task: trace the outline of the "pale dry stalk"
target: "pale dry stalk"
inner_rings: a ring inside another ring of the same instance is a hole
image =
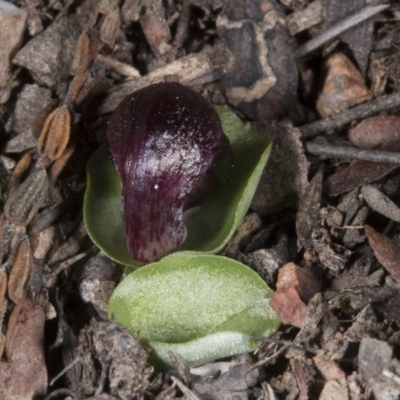
[[[75,144],[70,144],[66,149],[61,157],[54,162],[49,172],[49,177],[51,182],[54,182],[62,171],[68,161],[74,152],[75,148]]]
[[[12,196],[15,193],[19,186],[21,182],[22,177],[26,171],[27,171],[31,164],[32,160],[32,155],[29,153],[25,153],[21,158],[16,165],[12,173],[10,181],[8,187],[8,196]]]
[[[33,261],[31,247],[28,239],[24,239],[20,244],[17,255],[11,270],[8,283],[8,296],[16,305],[21,304],[25,300],[26,296],[29,286],[32,274],[33,268]]]
[[[6,294],[8,281],[8,277],[6,272],[4,268],[0,271],[0,358],[1,358],[4,351],[5,343],[5,336],[3,333],[3,328],[2,330],[3,324],[4,316],[7,309],[7,299]]]

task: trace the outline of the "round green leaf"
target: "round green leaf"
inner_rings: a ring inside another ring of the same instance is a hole
[[[216,107],[218,113],[221,119],[223,129],[231,144],[233,159],[233,167],[227,182],[198,204],[199,208],[186,222],[188,234],[184,243],[176,251],[188,250],[199,251],[215,254],[223,248],[232,236],[248,209],[269,156],[271,147],[269,141],[251,130],[250,124],[242,122],[236,115],[226,108]],[[137,267],[130,257],[125,243],[123,223],[121,209],[121,188],[119,178],[104,145],[95,152],[89,161],[87,167],[88,180],[84,203],[84,219],[87,231],[93,242],[99,247],[112,259],[122,264]]]
[[[109,315],[124,326],[142,341],[153,349],[153,360],[159,360],[166,365],[171,365],[167,352],[171,350],[189,367],[220,358],[253,350],[258,346],[251,338],[252,334],[269,335],[278,328],[280,321],[269,305],[269,300],[272,292],[261,278],[251,269],[236,261],[224,257],[188,252],[182,252],[134,271],[123,280],[114,291],[109,303]]]

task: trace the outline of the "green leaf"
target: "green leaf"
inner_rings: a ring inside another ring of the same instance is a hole
[[[233,167],[227,182],[198,204],[199,210],[192,215],[186,223],[188,234],[184,243],[176,251],[188,250],[199,251],[214,254],[220,251],[227,243],[234,233],[247,211],[270,153],[271,146],[267,139],[252,131],[249,123],[243,123],[236,115],[226,108],[216,107],[218,113],[221,119],[223,129],[230,141],[233,155]],[[138,267],[130,258],[125,242],[122,216],[121,211],[121,191],[119,179],[116,171],[108,156],[105,144],[95,152],[89,161],[87,167],[88,182],[84,203],[84,217],[86,228],[93,242],[105,252],[111,259],[122,264],[134,267]]]
[[[109,302],[109,315],[128,329],[143,342],[149,345],[153,350],[153,359],[167,366],[172,366],[167,353],[172,350],[187,366],[197,365],[217,359],[254,350],[258,344],[250,338],[252,334],[269,335],[279,327],[280,321],[269,305],[269,300],[272,292],[261,278],[251,269],[236,261],[223,257],[190,252],[182,252],[165,258],[160,261],[141,268],[128,275],[116,288]]]

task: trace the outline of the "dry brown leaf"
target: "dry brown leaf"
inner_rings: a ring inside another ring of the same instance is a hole
[[[369,243],[373,250],[376,257],[379,262],[393,277],[397,283],[400,283],[400,248],[390,239],[386,236],[376,231],[370,226],[366,225],[365,228]]]
[[[336,196],[363,185],[374,182],[384,177],[399,168],[399,165],[387,163],[382,163],[367,161],[352,161],[349,166],[339,170],[326,179],[326,186],[329,196]],[[382,146],[381,150],[394,151],[400,151],[400,142],[393,143]]]

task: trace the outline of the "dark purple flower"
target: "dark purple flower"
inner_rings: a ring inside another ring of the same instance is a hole
[[[121,180],[123,213],[126,240],[130,255],[135,262],[142,264],[154,261],[175,249],[185,240],[186,230],[183,219],[184,215],[193,204],[216,186],[220,179],[221,166],[229,162],[230,152],[229,142],[222,130],[219,118],[213,107],[199,94],[178,83],[159,83],[137,91],[123,100],[111,116],[108,128],[108,141],[110,153]]]

